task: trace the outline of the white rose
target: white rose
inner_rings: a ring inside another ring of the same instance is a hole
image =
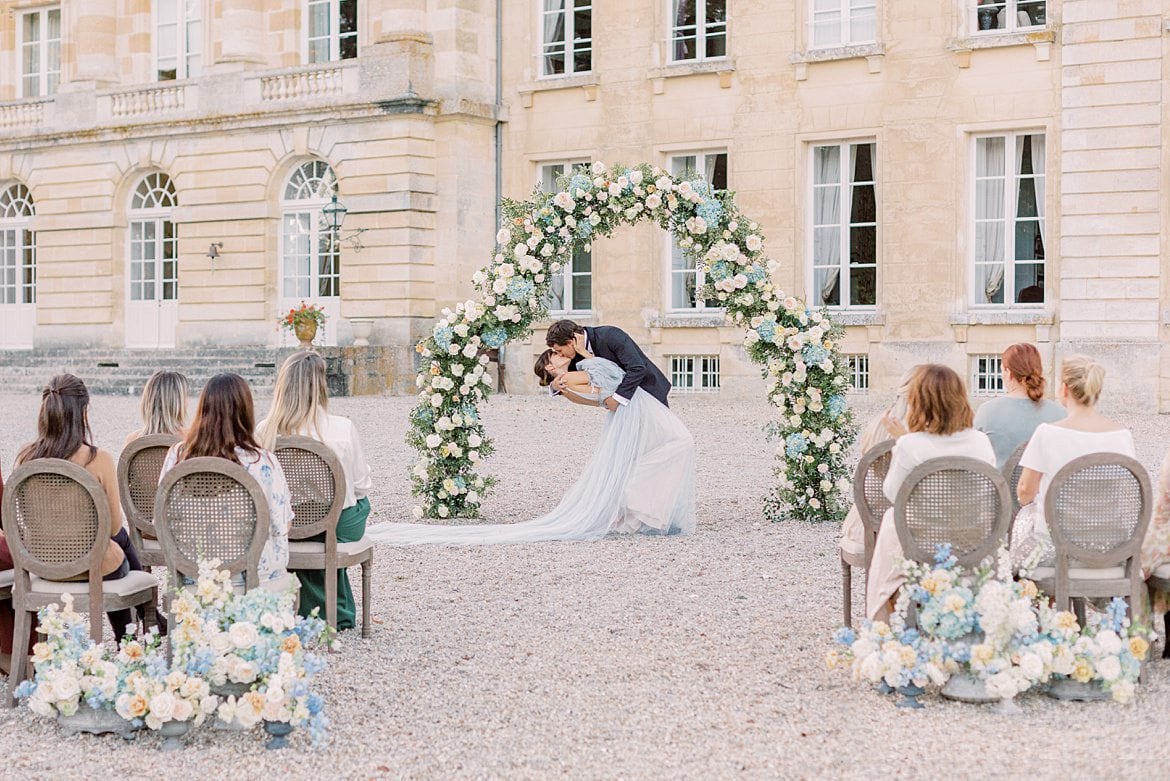
[[[174,696],[166,691],[151,697],[149,706],[151,715],[160,722],[165,722],[169,720],[174,716],[176,703]]]
[[[529,246],[525,243],[517,243],[514,248],[514,254],[516,258],[521,258],[528,254]]]
[[[1095,640],[1102,653],[1106,655],[1114,655],[1120,653],[1122,646],[1122,642],[1119,636],[1113,630],[1103,630],[1096,635]]]
[[[477,434],[473,433],[468,436],[468,443],[470,447],[479,447],[482,441],[481,437]]]
[[[475,463],[479,462],[480,456],[479,451],[473,449],[468,451],[468,458],[470,462]]]
[[[592,165],[592,171],[594,175],[600,175],[605,173],[606,167],[604,163],[600,161],[595,161]]]
[[[437,513],[441,518],[445,518],[449,516],[450,512],[449,508],[445,505],[439,505],[437,509]]]
[[[250,622],[238,622],[229,627],[228,634],[234,646],[239,649],[248,648],[254,646],[258,639],[258,632],[255,625]]]
[[[431,396],[430,401],[432,407],[436,408],[441,407],[443,402],[443,398],[440,394],[436,393]]]
[[[431,434],[426,437],[426,445],[432,449],[439,447],[442,442],[442,437],[438,434]]]
[[[496,236],[497,244],[503,244],[509,240],[511,233],[506,229],[501,228],[498,232]]]
[[[474,358],[478,352],[478,348],[475,344],[469,343],[463,348],[462,353],[466,358]]]
[[[746,246],[749,252],[758,252],[762,247],[762,239],[757,235],[748,235],[746,242]]]
[[[652,193],[645,199],[645,208],[648,210],[653,210],[659,208],[662,203],[661,197],[656,193]]]
[[[470,504],[474,505],[479,503],[479,497],[476,491],[472,490],[467,493],[466,497],[466,501]]]
[[[505,293],[508,287],[508,281],[503,278],[498,278],[494,280],[491,288],[493,292],[499,295]]]
[[[607,189],[610,196],[616,197],[620,195],[623,189],[621,185],[616,182],[611,182]]]
[[[417,519],[421,520],[424,516],[424,512],[422,506],[414,506],[412,510],[412,515]]]

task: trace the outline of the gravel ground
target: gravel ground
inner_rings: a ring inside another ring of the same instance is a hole
[[[375,568],[374,634],[368,641],[348,632],[323,681],[333,727],[330,747],[312,752],[301,734],[287,753],[264,752],[259,735],[198,731],[182,754],[159,755],[155,736],[125,745],[113,737],[62,738],[54,725],[21,710],[0,712],[1,778],[178,777],[516,778],[931,777],[1162,777],[1170,760],[1170,748],[1156,726],[1170,709],[1170,661],[1151,664],[1135,705],[1067,704],[1030,694],[1021,700],[1025,714],[1013,717],[927,697],[928,709],[909,713],[822,663],[841,617],[836,525],[761,524],[761,503],[769,482],[772,450],[760,431],[769,409],[763,402],[678,397],[674,407],[697,437],[700,473],[699,530],[689,538],[635,538],[462,549],[378,549]],[[600,413],[535,397],[502,396],[486,407],[485,417],[499,448],[489,470],[507,478],[484,506],[488,518],[511,522],[535,516],[555,501],[589,453],[602,419]],[[411,454],[402,439],[411,398],[337,399],[334,410],[358,420],[378,483],[371,499],[376,520],[407,520],[412,505],[406,473]],[[18,444],[32,435],[38,398],[0,395],[0,456],[7,472]],[[99,396],[90,410],[98,445],[116,450],[135,420],[135,400]],[[1138,415],[1125,419],[1135,430],[1141,459],[1155,470],[1170,437],[1170,418]]]

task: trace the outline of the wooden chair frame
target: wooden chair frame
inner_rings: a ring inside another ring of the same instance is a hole
[[[1022,469],[1018,466],[1029,441],[1025,441],[1016,448],[1005,462],[1001,470],[1009,488],[1011,503],[1011,519],[1006,538],[1010,547],[1015,520],[1021,509],[1018,496],[1018,485]]]
[[[970,551],[955,553],[958,565],[965,567],[976,566],[989,556],[994,554],[1005,539],[1011,516],[1011,504],[1007,483],[1002,474],[996,467],[978,459],[966,457],[942,457],[925,461],[913,469],[900,487],[894,503],[894,518],[897,535],[905,556],[916,561],[927,563],[934,561],[935,550],[923,550],[916,540],[908,524],[907,511],[909,499],[925,478],[938,472],[963,471],[986,478],[995,488],[999,501],[994,524],[983,540]]]
[[[263,547],[267,541],[270,517],[267,499],[259,485],[243,466],[222,458],[200,457],[181,461],[161,478],[154,508],[154,526],[161,544],[172,583],[172,591],[183,587],[183,577],[197,578],[199,562],[182,554],[176,537],[168,519],[167,506],[176,485],[184,477],[204,473],[225,476],[247,489],[256,517],[256,524],[244,555],[231,561],[221,561],[219,569],[226,569],[233,575],[243,572],[245,592],[259,587],[258,565]]]
[[[87,593],[74,595],[74,606],[79,611],[89,613],[90,635],[94,642],[102,642],[102,613],[145,605],[145,624],[157,623],[155,608],[158,589],[154,586],[122,596],[104,592],[102,564],[111,536],[111,519],[107,497],[98,480],[83,468],[64,459],[36,459],[20,466],[10,475],[4,494],[1,516],[4,533],[14,562],[12,596],[15,619],[11,673],[5,707],[12,707],[16,686],[26,677],[28,636],[31,631],[31,614],[60,601],[62,595],[57,592],[37,591],[32,588],[31,575],[50,581],[64,581],[87,573]],[[44,562],[27,546],[17,518],[22,485],[28,480],[42,475],[57,475],[79,484],[93,504],[96,526],[88,552],[70,561],[55,563]]]
[[[870,496],[866,490],[866,479],[870,472],[888,471],[895,440],[891,439],[881,442],[862,454],[854,471],[853,482],[853,500],[864,529],[864,552],[861,558],[842,549],[840,553],[842,576],[844,626],[852,626],[852,584],[853,568],[869,569],[875,546],[877,534],[885,511],[891,505],[882,492],[879,481],[877,496]]]
[[[163,448],[167,450],[180,441],[179,437],[167,434],[155,434],[137,438],[123,449],[117,467],[117,478],[121,504],[128,523],[131,540],[139,554],[140,559],[145,567],[164,566],[165,560],[160,545],[159,549],[146,549],[143,544],[143,536],[148,535],[156,540],[158,536],[153,524],[154,498],[157,494],[158,475],[155,476],[154,487],[149,507],[141,507],[134,502],[134,493],[130,484],[131,468],[139,457],[148,450]]]
[[[372,547],[355,554],[344,554],[338,551],[337,526],[345,502],[346,478],[340,460],[329,446],[315,439],[302,436],[284,436],[277,439],[274,452],[279,462],[292,451],[300,450],[311,454],[325,463],[333,479],[333,496],[328,512],[317,522],[300,525],[295,517],[289,533],[290,542],[307,540],[321,533],[325,533],[324,552],[314,553],[290,551],[289,569],[316,569],[324,572],[327,625],[337,629],[337,571],[360,564],[362,571],[362,614],[361,637],[370,637],[370,624],[373,551]],[[297,510],[295,500],[297,490],[286,469],[286,474],[294,500],[294,516]]]
[[[1037,579],[1037,586],[1053,595],[1057,609],[1068,609],[1072,599],[1117,596],[1127,599],[1132,617],[1138,621],[1144,612],[1140,596],[1142,584],[1140,560],[1142,543],[1152,514],[1152,492],[1150,478],[1144,467],[1135,458],[1113,453],[1096,453],[1079,457],[1069,462],[1054,475],[1045,493],[1044,515],[1055,549],[1054,574],[1049,578]],[[1059,497],[1066,484],[1086,469],[1106,465],[1121,466],[1134,478],[1138,487],[1140,499],[1139,516],[1130,537],[1107,551],[1102,552],[1083,547],[1066,537],[1062,522],[1064,517],[1059,508]],[[1122,578],[1100,579],[1079,579],[1070,577],[1071,564],[1074,560],[1085,569],[1123,567],[1125,574]]]

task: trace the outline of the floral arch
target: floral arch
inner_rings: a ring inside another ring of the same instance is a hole
[[[776,484],[764,504],[768,519],[822,520],[841,517],[848,503],[846,452],[856,433],[844,394],[847,382],[837,348],[843,330],[825,314],[776,289],[770,278],[776,264],[766,258],[759,226],[738,211],[731,191],[714,191],[699,175],[675,177],[652,165],[610,167],[598,162],[581,166],[558,182],[561,191],[550,194],[538,189],[528,201],[504,201],[495,257],[473,277],[479,296],[444,311],[429,337],[415,347],[421,358],[418,378],[419,402],[412,413],[407,441],[419,454],[412,471],[413,493],[421,498],[416,517],[476,517],[492,480],[476,473],[477,464],[492,453],[492,442],[484,433],[477,406],[492,393],[484,352],[531,333],[533,322],[547,316],[543,304],[552,272],[558,271],[577,245],[588,245],[595,236],[610,236],[617,227],[649,220],[681,237],[678,242],[707,271],[703,297],[721,302],[730,321],[745,327],[745,349],[767,380],[768,397],[779,416],[765,427],[777,446]]]

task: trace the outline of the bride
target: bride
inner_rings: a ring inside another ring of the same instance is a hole
[[[557,506],[545,516],[519,523],[454,526],[426,524],[384,523],[368,528],[366,536],[375,542],[396,545],[429,544],[498,544],[562,540],[577,541],[597,539],[609,534],[638,532],[653,534],[689,533],[694,530],[694,439],[679,418],[655,398],[639,387],[627,404],[608,414],[596,452]],[[616,391],[625,373],[618,365],[606,359],[584,354],[577,371],[568,371],[569,359],[547,350],[536,360],[535,371],[544,387],[563,375],[561,395],[572,402],[605,410],[602,402]]]

